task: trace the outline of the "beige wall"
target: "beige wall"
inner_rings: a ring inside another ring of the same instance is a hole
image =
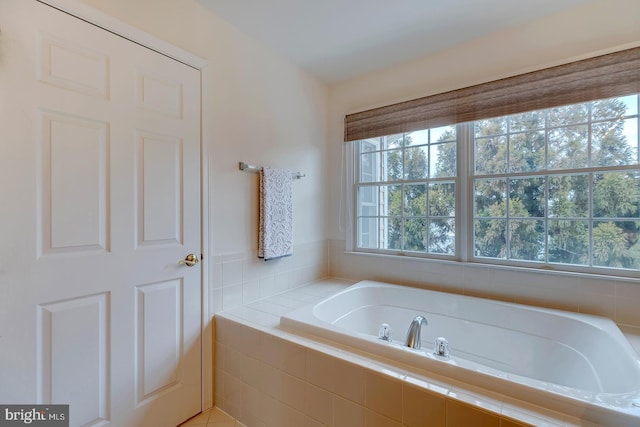
[[[328,214],[330,239],[344,240],[345,209],[341,199],[341,149],[343,138],[343,115],[376,107],[469,86],[625,48],[640,45],[640,2],[636,0],[596,0],[567,11],[487,36],[429,56],[331,86],[329,97],[329,158],[336,160],[329,163],[330,191],[330,203]]]
[[[483,267],[480,279],[468,284],[463,269],[432,263],[343,256],[346,223],[342,176],[343,115],[369,108],[467,86],[625,48],[640,45],[640,3],[636,0],[595,0],[568,11],[490,35],[420,59],[329,86],[303,72],[223,21],[195,0],[81,0],[86,3],[210,61],[205,84],[208,113],[204,119],[211,132],[206,143],[209,149],[210,217],[211,292],[213,310],[230,307],[326,275],[326,238],[330,239],[330,274],[352,278],[403,279],[404,283],[431,284],[458,291],[610,315],[618,310],[621,323],[640,324],[640,315],[626,320],[628,297],[617,301],[619,296],[640,288],[625,281],[616,285],[625,291],[617,293],[606,278],[600,279],[579,305],[567,287],[546,288],[540,285],[548,280],[545,274],[496,273]],[[251,163],[286,167],[306,173],[307,177],[294,183],[294,257],[272,263],[256,261],[257,183],[255,175],[237,171],[237,162],[241,160]],[[570,278],[567,285],[591,283],[592,279]],[[492,278],[507,276],[508,282],[496,283]],[[527,283],[526,289],[518,289],[517,283]]]
[[[292,65],[222,20],[195,0],[81,0],[87,4],[209,61],[205,84],[208,112],[204,119],[211,132],[206,143],[209,147],[211,228],[210,242],[212,255],[251,251],[257,248],[257,175],[238,172],[238,161],[288,168],[306,173],[306,179],[294,182],[295,243],[304,243],[324,240],[326,232],[324,213],[317,207],[323,205],[326,188],[322,178],[326,167],[326,119],[328,86]]]
[[[327,194],[325,175],[327,168],[326,127],[328,99],[328,86],[289,63],[222,20],[195,0],[81,0],[87,4],[126,23],[201,57],[209,62],[203,83],[206,106],[204,121],[209,133],[204,142],[208,147],[209,188],[210,304],[211,312],[241,304],[326,275],[326,216],[324,210]],[[307,178],[294,181],[294,257],[267,263],[257,260],[258,187],[256,174],[238,171],[238,161],[259,165],[282,167],[305,173]]]
[[[477,84],[640,45],[640,2],[636,0],[594,0],[576,8],[475,40],[421,59],[332,85],[329,94],[329,159],[329,190],[328,225],[330,276],[354,280],[373,279],[433,288],[448,291],[606,316],[623,325],[640,326],[640,315],[635,307],[640,299],[640,283],[636,280],[618,280],[614,278],[583,275],[570,275],[523,269],[519,270],[469,264],[446,263],[401,257],[386,257],[345,254],[346,222],[345,189],[341,178],[343,145],[343,119],[346,114]]]

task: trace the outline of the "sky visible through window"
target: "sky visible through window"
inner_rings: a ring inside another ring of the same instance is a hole
[[[429,143],[429,130],[431,133],[431,141],[438,141],[445,133],[451,129],[451,126],[445,126],[443,127],[435,128],[428,130],[420,130],[408,133],[407,134],[413,141],[413,145],[421,145]],[[628,95],[630,96],[616,98],[626,105],[626,116],[638,116],[638,95]],[[624,122],[624,134],[628,142],[638,141],[638,125],[637,120],[628,120]],[[431,159],[431,167],[435,167],[435,158]]]

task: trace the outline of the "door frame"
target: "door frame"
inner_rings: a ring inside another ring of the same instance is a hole
[[[193,68],[200,72],[200,145],[201,214],[201,276],[200,281],[201,297],[201,411],[213,407],[213,346],[210,316],[208,279],[209,275],[209,246],[208,165],[208,146],[203,142],[209,140],[211,130],[204,119],[207,115],[207,101],[208,61],[152,35],[119,20],[77,0],[34,0],[59,10],[142,46],[157,52]]]

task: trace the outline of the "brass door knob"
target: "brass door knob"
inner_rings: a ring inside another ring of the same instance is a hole
[[[185,265],[189,267],[191,267],[195,265],[199,262],[198,256],[194,254],[188,254],[185,258],[184,260],[180,260],[179,263],[181,265]]]

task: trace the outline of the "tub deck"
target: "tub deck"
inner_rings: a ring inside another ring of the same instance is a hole
[[[448,396],[468,401],[473,400],[477,405],[533,425],[548,426],[580,426],[591,425],[580,419],[556,412],[546,410],[495,392],[478,393],[478,389],[456,380],[424,372],[416,372],[401,364],[390,363],[386,360],[346,346],[293,333],[280,327],[280,317],[301,307],[316,303],[350,286],[357,282],[331,279],[316,282],[216,314],[216,316],[244,324],[260,331],[353,363],[368,369],[389,373],[412,383],[439,390]],[[638,354],[640,354],[640,328],[619,325],[619,327]]]

